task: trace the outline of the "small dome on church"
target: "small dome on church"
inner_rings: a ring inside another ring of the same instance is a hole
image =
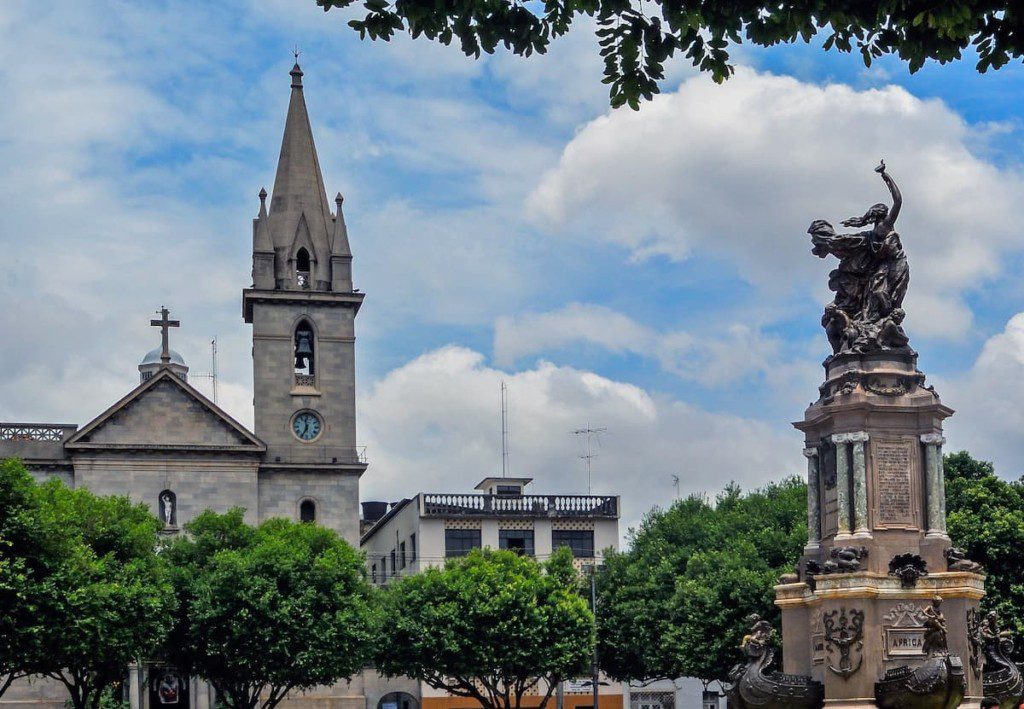
[[[157,347],[146,354],[142,361],[141,360],[140,365],[160,364],[161,360],[162,348]],[[183,366],[187,366],[181,354],[173,350],[169,350],[171,363]]]

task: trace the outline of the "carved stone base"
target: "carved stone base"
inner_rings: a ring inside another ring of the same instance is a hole
[[[962,665],[967,666],[971,651],[967,633],[968,611],[976,609],[984,593],[984,577],[979,574],[935,571],[918,579],[908,588],[900,578],[872,571],[819,575],[814,580],[814,591],[805,581],[776,586],[776,603],[782,610],[782,641],[785,673],[808,675],[824,685],[826,706],[874,706],[875,683],[883,679],[888,671],[903,666],[917,668],[928,662],[928,615],[936,595],[942,599],[941,610],[947,625],[948,653],[963,659]],[[982,695],[981,677],[968,670],[963,678],[966,706],[976,705]]]

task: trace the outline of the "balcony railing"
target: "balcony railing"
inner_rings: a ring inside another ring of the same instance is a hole
[[[479,494],[448,494],[424,493],[421,497],[421,514],[425,516],[446,516],[551,517],[618,518],[618,496],[530,495],[502,496]]]
[[[314,443],[309,444],[300,444],[271,446],[268,451],[267,458],[268,462],[287,463],[343,464],[350,463],[368,463],[367,450],[366,446],[350,447],[342,447],[318,445]]]
[[[77,430],[77,425],[0,423],[0,441],[55,443],[60,443]]]

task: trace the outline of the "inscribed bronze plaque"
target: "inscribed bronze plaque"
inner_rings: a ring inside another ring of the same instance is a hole
[[[917,486],[914,479],[914,472],[917,468],[915,440],[904,438],[882,438],[872,439],[872,458],[874,473],[875,527],[890,527],[913,528],[918,526],[917,501]]]

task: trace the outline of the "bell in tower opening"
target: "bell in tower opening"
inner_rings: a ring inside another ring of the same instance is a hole
[[[295,361],[294,365],[296,373],[311,376],[315,375],[313,341],[313,333],[309,323],[303,322],[298,327],[295,332]]]

